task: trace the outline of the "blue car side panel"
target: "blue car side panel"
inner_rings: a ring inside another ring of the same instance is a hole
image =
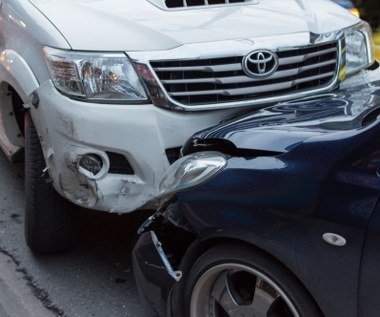
[[[373,317],[379,316],[380,306],[379,296],[380,292],[380,276],[379,272],[380,266],[380,204],[378,204],[371,220],[366,238],[366,242],[363,254],[362,266],[361,268],[359,290],[359,312],[358,316]]]
[[[353,134],[345,140],[331,141],[331,148],[318,149],[319,145],[307,144],[308,152],[301,146],[297,154],[292,153],[290,158],[285,155],[275,158],[230,158],[227,169],[209,182],[192,190],[177,194],[185,216],[201,239],[220,237],[245,241],[266,251],[287,266],[305,285],[327,316],[357,316],[358,282],[362,252],[367,225],[379,197],[380,181],[377,175],[375,163],[379,160],[377,144],[367,139],[378,134],[379,124],[367,128],[367,133]],[[330,246],[322,239],[322,235],[328,232],[339,234],[347,240],[347,245],[343,247]],[[355,150],[349,145],[356,144]],[[339,297],[339,301],[331,300]]]
[[[200,235],[200,239],[204,240],[219,237],[224,240],[228,238],[236,240],[244,241],[267,252],[286,266],[302,281],[320,305],[322,310],[328,312],[333,312],[330,316],[337,316],[343,312],[345,316],[356,316],[357,283],[363,237],[362,231],[351,227],[341,226],[339,232],[349,240],[350,244],[343,248],[339,248],[328,245],[322,239],[323,233],[332,231],[336,232],[336,225],[319,220],[284,212],[280,210],[258,209],[239,207],[227,203],[218,205],[203,201],[198,204],[192,204],[191,209],[199,211],[188,215],[192,223],[197,224]],[[336,302],[331,300],[331,296],[339,296],[340,300]],[[353,304],[348,307],[344,304],[348,301]]]
[[[227,242],[242,243],[264,251],[290,270],[315,300],[325,317],[368,317],[377,316],[380,309],[378,298],[380,287],[380,277],[376,276],[380,261],[380,208],[379,204],[380,190],[380,122],[379,85],[368,90],[356,89],[344,95],[331,95],[280,104],[247,117],[240,118],[200,132],[187,142],[181,152],[185,154],[202,151],[221,151],[228,157],[228,165],[210,180],[195,187],[182,190],[161,205],[159,214],[165,221],[152,223],[147,229],[155,231],[172,257],[173,267],[184,269],[184,280],[189,269],[201,253],[216,243],[222,244]],[[346,242],[343,246],[337,246],[331,241],[324,241],[324,233],[332,233],[343,237]],[[172,241],[181,241],[182,252]],[[157,306],[165,307],[165,295]],[[182,237],[190,233],[189,238],[185,244]],[[161,287],[161,293],[168,293],[167,289]],[[176,228],[176,234],[168,224]]]

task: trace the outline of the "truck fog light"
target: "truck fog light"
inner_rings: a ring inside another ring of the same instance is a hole
[[[103,162],[101,157],[99,155],[93,154],[87,154],[82,156],[79,162],[79,167],[84,169],[86,170],[95,176],[96,175],[100,172],[103,166]]]

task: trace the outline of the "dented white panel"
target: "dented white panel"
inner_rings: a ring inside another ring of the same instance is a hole
[[[264,0],[226,6],[206,7],[195,7],[178,10],[164,10],[146,0],[98,0],[94,1],[82,0],[32,0],[36,6],[61,32],[73,49],[78,50],[104,50],[135,51],[166,50],[186,44],[212,42],[234,39],[240,39],[307,32],[318,33],[330,32],[353,25],[359,21],[356,17],[328,1],[322,0],[316,1],[305,0],[301,1],[289,0]],[[71,16],[74,11],[76,16],[68,23],[67,16]]]
[[[132,105],[93,104],[76,101],[63,96],[54,88],[51,82],[47,82],[36,91],[40,96],[40,103],[38,108],[31,108],[31,114],[37,129],[41,134],[41,141],[49,172],[56,190],[64,196],[79,205],[89,208],[112,212],[123,213],[132,211],[143,206],[157,194],[157,187],[165,171],[169,165],[165,152],[166,148],[180,147],[189,136],[196,132],[233,115],[238,110],[226,110],[218,112],[203,112],[190,115],[163,110],[150,104]],[[81,156],[90,153],[96,153],[103,155],[106,151],[115,152],[126,156],[135,171],[135,175],[121,175],[105,173],[101,177],[94,179],[88,177],[79,171],[78,163]],[[51,107],[52,102],[55,106]]]

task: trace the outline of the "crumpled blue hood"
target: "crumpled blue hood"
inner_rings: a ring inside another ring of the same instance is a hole
[[[193,136],[194,139],[223,139],[232,142],[237,148],[269,151],[286,152],[305,141],[322,136],[333,136],[346,131],[358,130],[370,122],[376,119],[380,112],[380,81],[367,86],[354,89],[281,103],[271,107],[263,109],[250,115],[228,122],[200,132]]]

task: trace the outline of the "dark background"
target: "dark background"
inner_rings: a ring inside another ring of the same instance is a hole
[[[380,29],[380,0],[352,0],[356,7],[357,6],[360,11],[361,14],[361,18],[369,22],[374,30],[379,29]]]

